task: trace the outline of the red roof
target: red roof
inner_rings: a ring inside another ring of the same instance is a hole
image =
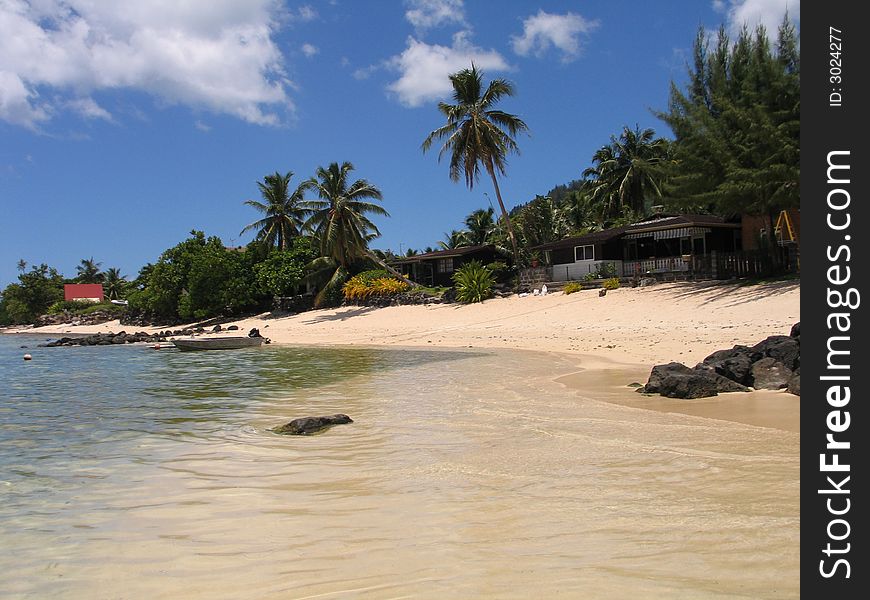
[[[64,284],[64,297],[66,301],[81,299],[85,299],[98,298],[101,302],[104,297],[103,292],[103,288],[101,284]]]

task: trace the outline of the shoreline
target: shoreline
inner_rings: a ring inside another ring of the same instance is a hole
[[[452,304],[374,308],[350,306],[317,310],[281,317],[265,314],[233,321],[240,331],[210,335],[244,334],[254,326],[275,345],[287,346],[530,351],[564,356],[577,363],[576,372],[554,374],[552,379],[588,398],[636,408],[689,415],[799,432],[799,398],[784,393],[760,391],[689,401],[643,396],[626,386],[632,382],[645,383],[652,365],[676,361],[692,366],[711,353],[738,344],[752,345],[773,334],[785,335],[800,318],[800,281],[788,281],[746,285],[724,282],[687,282],[613,290],[601,299],[594,292],[494,299],[471,305]],[[160,331],[167,327],[130,327],[115,321],[93,326],[57,326],[3,331],[30,336],[75,336],[109,332]]]

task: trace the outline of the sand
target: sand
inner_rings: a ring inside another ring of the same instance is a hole
[[[492,299],[479,304],[411,306],[379,308],[349,307],[312,311],[276,319],[267,314],[234,322],[245,332],[255,326],[276,344],[509,348],[585,355],[584,366],[593,369],[600,358],[600,366],[626,365],[647,366],[673,360],[693,365],[713,351],[739,344],[753,344],[772,334],[788,334],[792,325],[800,319],[800,289],[798,280],[749,285],[726,282],[687,282],[665,283],[642,288],[620,288],[600,297],[595,289],[568,295],[558,292],[546,295]],[[162,329],[122,326],[116,321],[94,326],[59,325],[18,331],[51,335]]]

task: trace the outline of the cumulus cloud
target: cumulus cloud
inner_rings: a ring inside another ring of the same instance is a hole
[[[563,62],[570,62],[579,56],[581,49],[580,35],[589,33],[599,26],[597,21],[587,19],[578,14],[568,12],[562,15],[548,13],[540,9],[537,14],[526,18],[523,22],[523,35],[512,37],[512,45],[514,50],[518,55],[525,56],[532,54],[539,57],[544,55],[549,48],[554,47],[561,51]]]
[[[409,36],[407,41],[408,47],[399,55],[389,60],[386,66],[401,73],[399,79],[388,85],[388,90],[395,93],[401,103],[409,107],[419,106],[426,102],[441,99],[448,95],[453,89],[447,75],[465,68],[470,68],[472,61],[480,69],[486,71],[507,71],[510,67],[504,58],[495,50],[485,50],[473,45],[468,38],[470,34],[464,31],[453,35],[452,46],[430,45]]]
[[[784,16],[787,10],[791,19],[796,22],[800,19],[800,0],[727,0],[714,0],[713,5],[714,9],[726,15],[729,32],[733,35],[737,35],[744,24],[753,30],[759,23],[765,27],[770,37],[775,37]]]
[[[170,104],[182,104],[235,116],[249,122],[263,125],[280,123],[282,113],[293,109],[285,88],[291,86],[283,70],[283,57],[272,39],[274,18],[279,8],[277,0],[189,0],[181,3],[176,0],[115,0],[106,3],[89,0],[0,0],[0,119],[34,129],[66,109],[89,118],[111,119],[111,115],[93,100],[92,95],[102,91],[126,89],[144,92]]]
[[[465,17],[463,0],[407,0],[405,4],[409,7],[405,14],[406,19],[416,28],[418,34],[428,29],[447,24],[465,25]]]
[[[304,43],[301,47],[301,51],[306,57],[310,58],[314,56],[319,53],[319,49],[315,46],[309,43]]]

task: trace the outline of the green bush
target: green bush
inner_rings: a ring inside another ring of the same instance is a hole
[[[493,274],[493,276],[496,282],[503,283],[511,276],[511,268],[503,261],[495,261],[484,266]]]
[[[607,278],[613,278],[617,276],[617,272],[616,267],[614,263],[603,263],[598,267],[597,277],[602,279]]]
[[[84,308],[93,305],[89,302],[87,302],[72,300],[72,301],[62,300],[52,304],[47,310],[47,314],[59,314],[65,312],[77,312]]]
[[[563,292],[566,294],[570,294],[581,291],[584,288],[580,282],[568,282],[563,288]]]
[[[477,261],[470,261],[456,271],[453,276],[456,292],[456,298],[459,302],[468,303],[481,302],[486,299],[492,297],[495,278],[490,270],[486,268]]]
[[[598,278],[598,273],[596,272],[590,272],[585,275],[583,279],[586,281],[592,281]]]
[[[608,290],[612,290],[616,289],[620,287],[620,283],[618,277],[612,277],[604,281],[602,285],[604,289]]]

